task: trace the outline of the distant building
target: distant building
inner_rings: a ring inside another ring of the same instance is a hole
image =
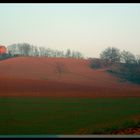
[[[0,55],[5,54],[6,54],[7,50],[7,48],[5,46],[1,45],[0,46]]]

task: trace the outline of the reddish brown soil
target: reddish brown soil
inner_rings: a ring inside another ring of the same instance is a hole
[[[120,135],[125,135],[129,134],[134,135],[132,134],[137,135],[139,135],[140,133],[140,126],[135,127],[137,128],[130,128],[118,130],[113,131],[112,134],[113,134],[117,135],[115,134]],[[140,119],[140,115],[136,115],[132,117],[134,122],[138,122]]]
[[[103,69],[98,70],[94,70],[89,67],[89,60],[81,60],[70,58],[56,58],[34,57],[16,57],[18,58],[13,58],[2,61],[0,61],[0,96],[34,96],[67,97],[123,97],[140,97],[140,86],[126,82],[120,82],[120,79],[109,74]],[[62,66],[62,72],[60,75],[57,69],[57,64]]]
[[[112,133],[113,134],[123,135],[126,134],[130,134],[133,135],[131,134],[137,135],[135,134],[139,135],[140,133],[140,128],[129,128],[127,129],[117,130]]]

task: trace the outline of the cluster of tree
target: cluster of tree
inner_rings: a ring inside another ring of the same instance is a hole
[[[80,52],[76,51],[71,51],[70,49],[66,49],[68,50],[64,53],[63,51],[55,50],[48,48],[43,47],[39,47],[32,45],[31,45],[27,43],[17,43],[19,44],[14,44],[7,46],[9,54],[13,56],[40,56],[55,57],[68,57],[79,58],[83,58],[83,56]]]
[[[140,83],[140,55],[135,56],[135,55],[128,51],[122,50],[124,51],[121,51],[117,48],[113,47],[109,47],[102,51],[100,55],[100,59],[91,59],[91,67],[93,68],[97,68],[108,67],[108,71],[112,73],[113,74],[117,75],[124,79],[137,83]]]
[[[133,64],[138,64],[140,61],[140,56],[136,56],[130,52],[128,51],[123,50],[121,53],[120,50],[117,48],[113,47],[109,47],[103,51],[100,55],[100,58],[105,61],[108,65],[113,65],[117,63]]]

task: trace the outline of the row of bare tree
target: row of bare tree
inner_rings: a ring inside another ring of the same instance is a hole
[[[7,46],[8,52],[10,55],[15,56],[17,55],[22,56],[40,56],[55,57],[66,57],[79,58],[83,58],[83,56],[80,52],[76,51],[72,51],[69,49],[68,48],[66,52],[65,52],[57,50],[55,50],[48,48],[43,47],[39,47],[32,45],[31,45],[28,43],[16,43],[18,44],[14,44]]]

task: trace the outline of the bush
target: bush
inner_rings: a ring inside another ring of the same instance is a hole
[[[109,66],[104,60],[97,58],[91,58],[90,61],[90,67],[96,69],[103,68],[107,66]]]
[[[122,63],[120,64],[119,65],[115,67],[111,67],[108,71],[110,73],[120,77],[121,78],[129,81],[135,83],[140,84],[140,65],[138,64],[125,64],[127,63],[123,64]]]
[[[0,60],[4,60],[12,57],[12,55],[8,54],[3,54],[1,55],[0,56]]]

